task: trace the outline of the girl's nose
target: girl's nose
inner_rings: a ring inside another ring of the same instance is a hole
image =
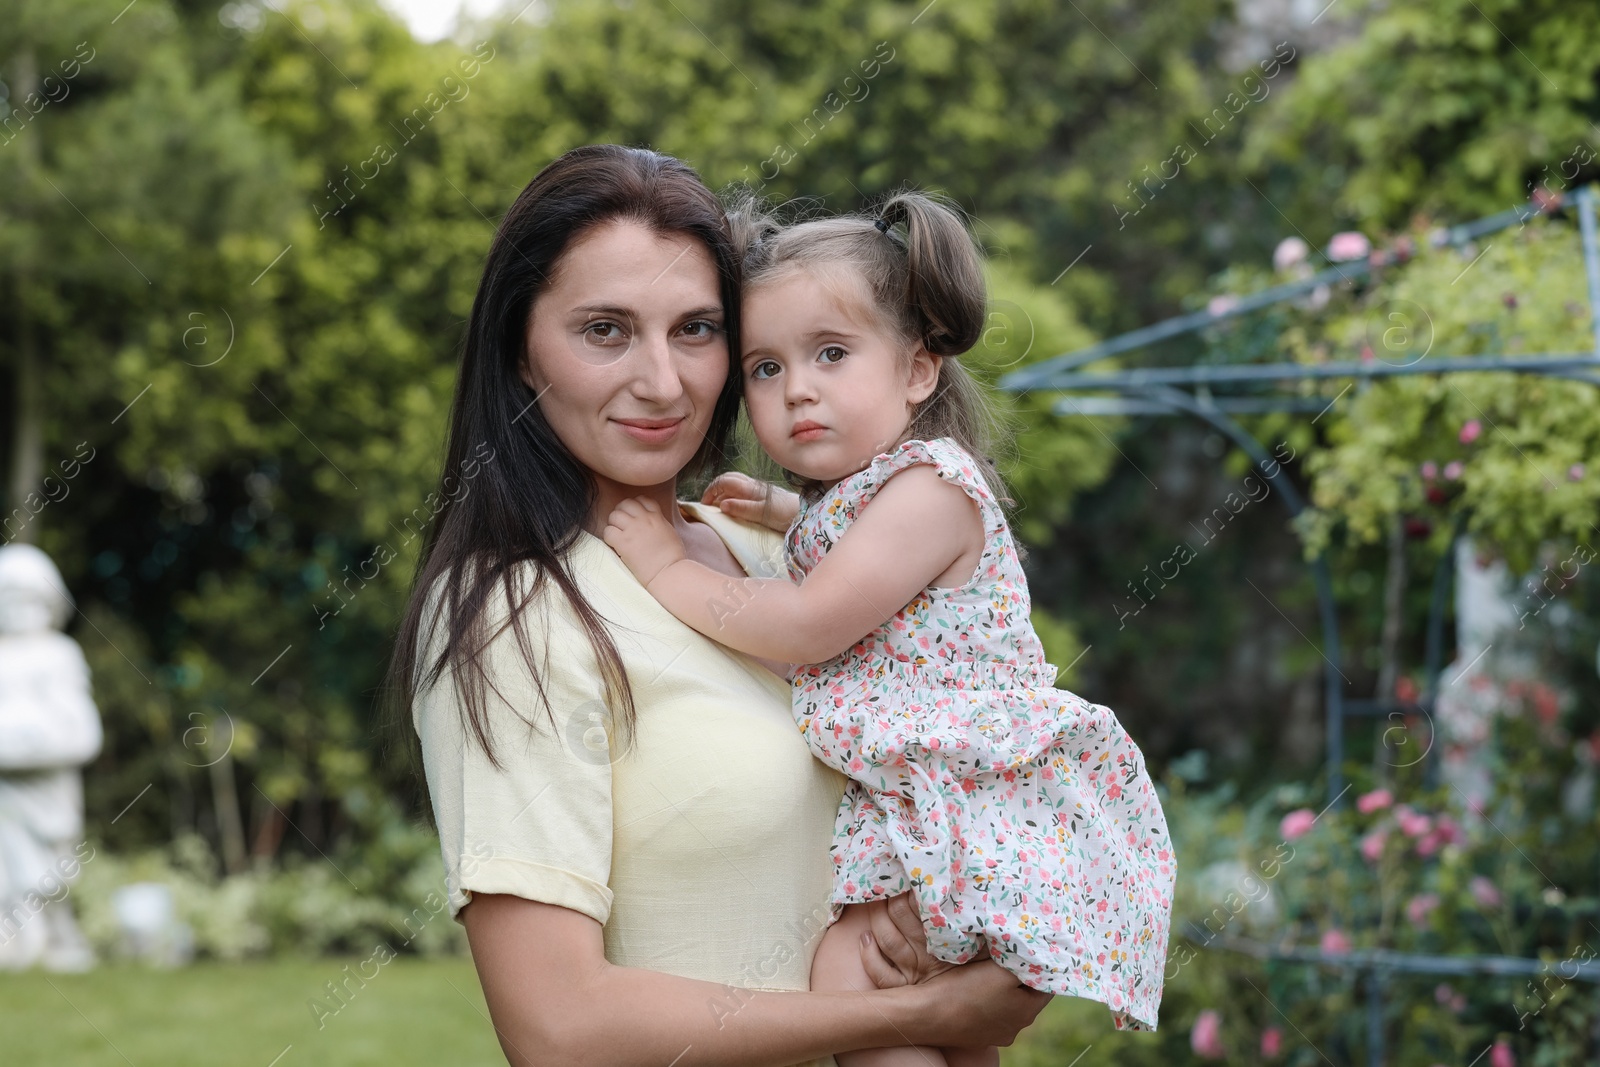
[[[784,372],[784,389],[786,403],[791,406],[800,403],[818,399],[815,386],[810,376],[803,370],[792,368]]]

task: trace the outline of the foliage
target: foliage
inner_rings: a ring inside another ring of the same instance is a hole
[[[1546,539],[1588,544],[1600,491],[1600,471],[1590,473],[1585,462],[1600,446],[1593,385],[1530,374],[1402,375],[1360,384],[1328,412],[1325,446],[1308,460],[1314,510],[1302,519],[1308,555],[1323,550],[1337,525],[1355,543],[1377,543],[1393,520],[1413,518],[1412,536],[1430,536],[1435,551],[1442,551],[1459,516],[1469,531],[1525,569]],[[1565,222],[1540,220],[1485,239],[1482,248],[1429,250],[1385,272],[1359,294],[1285,331],[1282,346],[1299,362],[1380,360],[1402,368],[1459,355],[1525,356],[1582,352],[1593,344],[1576,228]],[[1334,387],[1316,387],[1334,404]]]
[[[134,853],[112,853],[96,845],[69,897],[85,934],[100,956],[114,961],[125,951],[111,898],[118,887],[148,881],[168,886],[173,896],[176,920],[190,926],[198,958],[232,962],[274,954],[370,954],[379,943],[394,954],[431,956],[464,951],[465,931],[448,916],[436,841],[420,831],[412,831],[421,854],[411,867],[378,879],[353,856],[336,865],[331,861],[295,861],[277,868],[263,864],[243,873],[219,878],[209,844],[195,834],[181,837],[165,848]]]
[[[1346,42],[1308,60],[1285,104],[1252,129],[1242,163],[1268,179],[1266,192],[1290,218],[1324,218],[1341,230],[1340,220],[1370,228],[1393,229],[1405,226],[1415,213],[1476,218],[1527,202],[1534,187],[1567,190],[1600,176],[1596,122],[1600,120],[1600,55],[1593,45],[1600,36],[1600,9],[1558,0],[1347,0],[1326,12],[1328,21],[1350,28]]]

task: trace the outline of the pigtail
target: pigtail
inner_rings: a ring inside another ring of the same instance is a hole
[[[925,193],[907,191],[896,194],[883,204],[879,215],[889,227],[904,224],[907,265],[906,307],[918,324],[917,331],[930,354],[955,357],[973,348],[981,338],[986,316],[986,289],[979,250],[958,212]]]

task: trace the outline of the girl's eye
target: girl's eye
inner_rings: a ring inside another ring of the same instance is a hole
[[[822,362],[829,363],[836,363],[844,358],[846,354],[845,350],[841,346],[835,345],[830,345],[821,350],[818,357]],[[833,354],[830,359],[830,354]]]
[[[780,370],[775,361],[769,360],[762,360],[751,367],[750,375],[751,379],[767,379]]]

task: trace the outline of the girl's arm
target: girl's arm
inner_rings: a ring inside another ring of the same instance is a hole
[[[773,1067],[853,1049],[918,1044],[944,1046],[1008,1045],[1051,998],[1023,986],[989,959],[964,965],[925,984],[892,989],[839,993],[759,992],[611,964],[603,956],[602,925],[577,911],[508,895],[476,893],[462,911],[473,958],[502,1050],[512,1067],[565,1067],[602,1064],[612,1067]]]
[[[892,476],[853,522],[848,532],[798,586],[786,580],[732,579],[685,557],[681,541],[652,501],[632,498],[613,510],[603,536],[650,592],[669,612],[713,640],[751,655],[799,663],[821,663],[838,655],[899,611],[968,550],[982,543],[983,531],[976,505],[963,489],[942,479],[933,467],[919,463]]]

